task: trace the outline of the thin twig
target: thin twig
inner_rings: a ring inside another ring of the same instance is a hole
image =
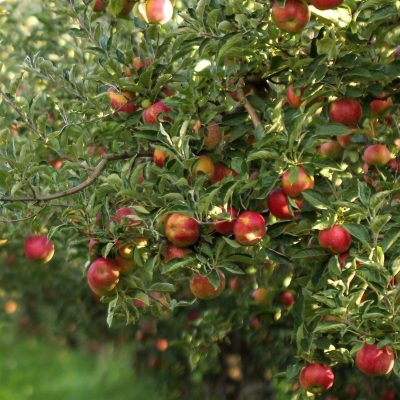
[[[253,107],[247,99],[244,93],[242,88],[237,89],[237,96],[238,98],[245,108],[249,115],[255,128],[257,128],[261,126],[262,125],[260,119],[259,119],[257,114]]]

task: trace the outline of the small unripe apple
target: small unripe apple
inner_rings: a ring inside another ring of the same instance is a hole
[[[290,291],[285,291],[285,292],[281,294],[278,298],[278,300],[282,303],[284,307],[289,307],[295,304],[295,299],[293,295]]]
[[[381,347],[383,348],[378,348],[376,344],[369,344],[365,343],[361,349],[356,353],[355,361],[357,366],[361,371],[367,375],[376,376],[380,376],[389,374],[392,370],[394,365],[395,358],[394,353],[391,347],[387,346]]]
[[[166,223],[165,232],[168,240],[174,244],[179,247],[187,247],[197,242],[200,236],[200,227],[198,222],[193,218],[187,215],[175,213],[170,215]]]
[[[281,177],[282,187],[284,191],[288,196],[293,197],[298,197],[303,191],[314,188],[314,178],[308,175],[302,167],[298,167],[298,172],[296,180],[292,183],[290,179],[290,175],[291,169],[287,170]]]
[[[217,163],[215,164],[214,165],[214,174],[212,178],[212,182],[214,183],[219,182],[230,175],[231,176],[236,177],[238,174],[232,169],[226,166],[225,164],[221,163]]]
[[[311,0],[311,4],[315,7],[321,10],[326,10],[335,8],[343,3],[343,0]]]
[[[267,198],[267,202],[268,208],[271,214],[279,218],[284,219],[291,219],[298,215],[298,210],[292,211],[289,206],[289,201],[287,196],[283,189],[277,188],[270,192]],[[299,209],[301,209],[304,203],[299,199],[294,199],[294,203],[295,202]]]
[[[158,118],[161,113],[169,113],[173,111],[170,107],[169,107],[161,100],[160,100],[144,110],[142,116],[144,123],[152,124],[156,126],[159,122]],[[168,121],[171,119],[167,116],[165,114],[162,118],[162,121]]]
[[[180,259],[184,258],[193,251],[190,250],[190,249],[178,247],[172,244],[168,244],[165,250],[164,255],[164,261],[167,262],[174,259]]]
[[[388,99],[376,99],[370,102],[371,113],[374,115],[379,115],[384,113],[393,105],[393,101],[391,97],[386,98]]]
[[[318,240],[321,247],[328,250],[333,253],[337,254],[346,252],[349,248],[352,242],[352,237],[348,231],[343,227],[339,225],[335,225],[330,228],[325,229],[320,231],[318,236]]]
[[[98,258],[90,265],[87,274],[87,278],[88,284],[92,291],[96,294],[100,296],[111,290],[115,288],[119,280],[119,272],[116,267],[115,260],[108,258]]]
[[[163,150],[157,147],[157,148],[154,149],[153,156],[153,160],[156,165],[160,167],[162,167],[164,166],[167,155],[166,151]]]
[[[230,220],[224,219],[217,221],[214,225],[215,230],[219,233],[223,235],[230,235],[233,233],[233,229],[234,223],[238,215],[238,212],[229,206],[225,207],[221,207],[221,212],[224,213],[229,213],[230,215]]]
[[[272,19],[278,27],[282,30],[286,32],[293,33],[297,33],[301,31],[310,20],[310,12],[308,6],[306,2],[302,0],[286,0],[284,7],[279,5],[278,1],[275,1],[272,6],[272,11],[271,15]]]
[[[301,387],[312,393],[316,394],[320,394],[324,392],[332,387],[334,382],[334,374],[332,370],[329,366],[322,364],[318,364],[314,363],[310,364],[302,368],[299,379]]]
[[[259,213],[251,211],[246,211],[241,213],[237,219],[234,224],[233,230],[234,236],[236,241],[245,246],[251,246],[256,244],[260,242],[264,237],[266,233],[266,223],[264,217]]]
[[[299,108],[302,102],[302,100],[301,96],[304,92],[306,88],[304,88],[298,89],[299,93],[299,95],[297,95],[293,84],[288,85],[287,94],[287,101],[289,105],[293,108]]]
[[[360,102],[354,99],[348,98],[341,99],[334,100],[330,105],[329,110],[329,114],[331,122],[344,124],[350,128],[355,128],[361,119],[362,115],[362,108]]]
[[[203,276],[198,273],[194,274],[190,282],[190,289],[193,295],[198,298],[204,300],[210,300],[215,298],[219,296],[223,291],[225,287],[225,277],[223,273],[219,270],[217,271],[220,281],[219,286],[216,288],[213,286],[208,276]]]
[[[194,167],[193,171],[193,175],[196,176],[200,173],[204,173],[211,180],[214,176],[215,171],[215,167],[213,162],[209,156],[205,155],[201,155],[198,160]]]
[[[221,142],[222,138],[222,134],[220,129],[218,123],[214,122],[210,122],[207,127],[207,132],[204,136],[204,146],[209,150],[214,150]]]
[[[341,158],[343,152],[342,147],[338,142],[339,141],[331,140],[330,141],[323,143],[318,147],[317,152],[319,154],[325,157],[330,158],[334,160]]]
[[[53,241],[48,239],[46,235],[34,235],[29,237],[25,240],[24,245],[25,256],[28,260],[35,261],[40,261],[46,263],[51,260],[54,254],[55,247]]]
[[[118,92],[115,88],[111,87],[106,91],[109,93],[109,98],[111,106],[115,111],[115,116],[122,112],[128,114],[132,114],[136,111],[137,107],[134,101],[136,97],[134,93],[128,91]]]
[[[147,22],[157,24],[164,24],[170,21],[173,15],[173,6],[170,0],[147,0],[145,6],[145,10]]]
[[[363,158],[365,163],[370,166],[383,166],[387,164],[391,159],[391,154],[389,150],[386,145],[380,144],[375,144],[367,147],[364,152]]]

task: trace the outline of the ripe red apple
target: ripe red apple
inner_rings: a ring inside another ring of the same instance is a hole
[[[393,101],[391,97],[386,98],[388,99],[376,99],[370,102],[371,113],[374,115],[378,115],[383,114],[393,105]]]
[[[198,273],[194,274],[190,282],[190,289],[193,295],[198,298],[204,300],[209,300],[213,299],[217,297],[221,294],[225,287],[225,277],[223,273],[218,270],[217,272],[220,279],[219,286],[216,288],[213,286],[208,276],[203,276]]]
[[[178,247],[172,244],[168,244],[165,250],[164,255],[164,261],[167,262],[174,259],[180,259],[185,257],[192,252],[190,249]]]
[[[108,0],[95,0],[94,4],[93,5],[93,11],[96,12],[100,12],[105,10],[107,6]]]
[[[253,300],[256,304],[260,305],[266,302],[267,296],[267,289],[262,287],[256,289],[252,292],[251,296]]]
[[[48,162],[53,166],[54,169],[60,169],[62,167],[63,163],[63,161],[59,159],[57,160],[52,160]]]
[[[155,346],[158,351],[163,352],[167,350],[168,348],[168,340],[164,338],[163,338],[156,340],[156,346]]]
[[[332,9],[338,6],[343,3],[343,0],[311,0],[311,4],[315,7],[321,10],[325,10]]]
[[[229,287],[231,290],[235,292],[239,290],[240,286],[240,278],[238,276],[234,276],[234,277],[230,279],[229,283]]]
[[[386,390],[383,395],[383,396],[382,400],[397,400],[397,393],[393,390]]]
[[[272,19],[280,29],[286,32],[292,33],[296,33],[301,31],[310,20],[310,12],[308,6],[306,2],[302,0],[286,0],[285,5],[281,7],[277,1],[274,2],[272,6],[272,11],[271,15]]]
[[[291,210],[289,206],[289,201],[287,196],[283,189],[277,188],[270,192],[267,198],[267,203],[270,213],[275,216],[282,219],[292,219],[298,214],[298,210]],[[294,199],[295,202],[299,209],[301,209],[304,203],[299,199]]]
[[[308,175],[302,167],[298,167],[298,172],[296,180],[292,183],[290,179],[290,175],[291,169],[287,170],[281,177],[282,187],[285,193],[289,196],[294,197],[298,197],[303,191],[314,188],[314,178]]]
[[[243,245],[247,246],[251,246],[257,244],[262,240],[266,233],[266,223],[264,217],[259,213],[251,211],[246,211],[241,213],[237,219],[234,224],[233,230],[234,236],[236,241]]]
[[[238,212],[229,206],[225,207],[221,207],[221,213],[229,213],[230,215],[230,220],[225,219],[221,219],[217,222],[214,225],[214,229],[219,233],[223,235],[231,235],[233,232],[234,221],[235,221],[238,215]]]
[[[348,252],[346,252],[339,255],[339,261],[340,269],[343,269],[347,263],[347,260],[350,256]],[[357,261],[356,262],[356,266],[358,269],[361,265],[361,262]]]
[[[201,155],[195,165],[193,171],[193,175],[196,176],[200,173],[204,173],[211,180],[214,176],[215,171],[215,167],[213,162],[209,156],[205,155]]]
[[[290,291],[285,291],[285,292],[281,294],[278,298],[278,300],[282,303],[284,307],[289,307],[295,304],[295,299],[293,295]]]
[[[351,143],[352,134],[350,133],[348,134],[338,135],[337,138],[337,140],[339,144],[342,148],[347,148]]]
[[[168,240],[174,244],[179,247],[187,247],[197,242],[200,236],[200,227],[198,222],[193,218],[187,215],[175,213],[170,215],[166,223],[165,232]]]
[[[111,106],[115,111],[114,114],[117,115],[122,112],[128,114],[132,114],[136,111],[137,107],[134,101],[136,97],[134,93],[128,91],[118,92],[115,88],[111,87],[106,91],[109,93],[109,98]]]
[[[346,252],[349,248],[352,242],[352,237],[346,229],[339,225],[335,225],[330,228],[325,229],[320,231],[318,236],[318,240],[321,247],[328,250],[333,253],[337,254]]]
[[[218,147],[218,146],[221,142],[223,136],[218,123],[214,122],[210,122],[207,127],[207,132],[204,136],[204,146],[209,150],[213,150]]]
[[[226,166],[225,164],[221,163],[217,163],[215,164],[214,165],[214,174],[212,180],[213,183],[219,182],[230,175],[234,177],[238,175],[234,170]]]
[[[100,156],[107,152],[107,148],[105,147],[89,146],[87,150],[87,154],[92,157],[96,152],[96,155]]]
[[[306,88],[304,88],[298,89],[299,93],[299,95],[297,95],[293,84],[288,85],[287,94],[287,101],[289,105],[293,108],[299,108],[302,102],[302,100],[301,96],[304,92]]]
[[[24,245],[25,256],[28,260],[35,261],[41,261],[45,263],[51,260],[54,254],[55,247],[53,241],[48,239],[46,235],[32,235],[25,240]]]
[[[369,344],[365,343],[363,347],[356,353],[355,362],[358,368],[364,373],[368,375],[375,376],[380,376],[389,374],[393,368],[395,359],[394,353],[391,347],[385,346],[379,349],[376,344]]]
[[[118,253],[115,259],[115,268],[122,273],[128,273],[134,270],[136,266],[134,260],[134,247],[128,244],[122,245],[117,242],[116,245],[118,248]]]
[[[322,364],[312,363],[314,364],[309,364],[302,369],[300,375],[300,379],[299,379],[301,387],[312,393],[316,394],[320,394],[329,389],[333,386],[334,380],[334,374],[332,370],[329,366]]]
[[[365,163],[369,166],[384,166],[389,162],[392,157],[390,152],[386,145],[380,144],[375,144],[367,147],[364,152],[363,158]]]
[[[350,128],[355,128],[361,119],[362,115],[362,108],[360,102],[354,99],[346,98],[338,99],[334,101],[330,104],[329,111],[329,115],[331,122],[336,123],[340,123],[345,125]]]
[[[170,0],[147,0],[145,7],[145,15],[147,22],[157,24],[164,24],[170,21],[173,15],[173,6]]]
[[[157,147],[157,148],[154,149],[153,156],[153,160],[156,165],[160,167],[162,167],[164,166],[167,155],[167,153],[163,150]]]
[[[117,270],[115,260],[108,258],[98,258],[90,265],[87,274],[87,278],[88,284],[92,291],[96,294],[100,296],[113,289],[117,284],[119,280],[119,271]]]
[[[142,116],[144,123],[150,124],[157,125],[159,122],[158,118],[161,113],[169,113],[173,111],[170,107],[169,107],[161,100],[160,100],[153,104],[149,107],[144,110]],[[167,116],[165,114],[162,118],[162,121],[168,121],[171,119]]]
[[[388,164],[391,169],[395,172],[399,173],[400,171],[400,163],[395,159],[391,159]]]
[[[338,142],[339,141],[331,140],[330,141],[323,143],[318,147],[317,152],[319,154],[325,157],[330,158],[334,160],[341,158],[343,152],[342,147]]]
[[[141,225],[141,221],[135,218],[126,218],[133,216],[133,217],[137,217],[137,215],[136,211],[131,209],[127,207],[121,207],[123,208],[119,208],[116,212],[116,223],[131,226],[137,226]]]
[[[121,5],[122,6],[120,11],[117,15],[117,17],[125,17],[129,15],[133,8],[135,3],[135,0],[119,0],[119,1]]]

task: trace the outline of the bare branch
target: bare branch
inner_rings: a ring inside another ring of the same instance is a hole
[[[248,113],[252,121],[255,128],[257,128],[261,126],[262,125],[260,119],[259,119],[257,114],[253,107],[247,99],[244,93],[242,88],[237,89],[237,96],[240,101],[243,105]]]

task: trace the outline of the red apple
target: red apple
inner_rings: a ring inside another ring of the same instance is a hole
[[[319,154],[325,157],[330,158],[334,160],[341,158],[343,152],[342,147],[338,142],[339,141],[331,140],[330,141],[323,143],[318,147],[317,152]]]
[[[225,277],[223,273],[219,270],[217,271],[220,281],[219,286],[216,288],[213,286],[208,276],[203,276],[198,273],[194,274],[190,282],[190,289],[193,295],[198,298],[204,300],[209,300],[213,299],[217,297],[221,294],[225,287]]]
[[[214,174],[212,180],[213,183],[219,182],[230,175],[234,177],[238,175],[234,170],[221,163],[217,163],[215,164],[214,165]]]
[[[365,343],[363,347],[356,353],[355,362],[357,366],[361,371],[367,375],[376,376],[380,376],[389,374],[393,368],[395,359],[394,353],[391,347],[385,346],[379,349],[376,344],[369,344]]]
[[[162,339],[158,339],[156,342],[156,349],[161,352],[165,352],[168,348],[168,340],[163,338]]]
[[[206,175],[210,180],[213,179],[215,171],[215,167],[213,162],[209,156],[205,155],[200,155],[198,160],[195,164],[193,170],[193,175],[196,176],[200,173],[202,173]]]
[[[350,384],[345,387],[345,392],[349,397],[353,397],[357,396],[358,392],[356,387],[354,385]]]
[[[147,0],[145,7],[145,11],[147,22],[157,24],[164,24],[170,21],[173,15],[173,6],[170,0]]]
[[[100,296],[113,289],[117,284],[119,280],[119,272],[116,267],[115,260],[108,258],[98,258],[90,265],[87,274],[87,278],[88,284],[92,291],[96,294]]]
[[[267,289],[262,287],[260,288],[258,288],[253,291],[251,296],[255,303],[259,305],[260,305],[266,302],[267,296]]]
[[[127,207],[121,207],[123,208],[119,208],[116,212],[116,222],[119,224],[133,226],[137,226],[141,225],[141,221],[135,218],[127,218],[131,216],[136,217],[137,217],[137,215],[136,211],[131,209]]]
[[[400,163],[395,159],[391,159],[388,164],[391,169],[395,172],[399,173],[400,171]]]
[[[388,99],[376,99],[370,102],[371,113],[374,115],[378,115],[383,114],[393,105],[393,101],[391,97],[386,98]]]
[[[168,240],[174,244],[179,247],[187,247],[197,242],[200,236],[200,227],[198,222],[193,218],[184,214],[174,213],[167,219],[165,230]]]
[[[314,364],[309,364],[302,369],[300,375],[300,379],[299,379],[301,387],[312,393],[316,394],[320,394],[329,389],[333,386],[334,380],[334,374],[332,370],[329,366],[322,364],[312,363]]]
[[[303,191],[314,188],[314,178],[308,175],[302,167],[298,167],[298,173],[296,178],[294,182],[291,182],[290,177],[291,169],[287,170],[281,177],[282,187],[285,193],[289,196],[294,197],[298,197]]]
[[[162,167],[164,166],[167,155],[167,153],[163,150],[159,148],[155,148],[153,154],[153,160],[156,165],[160,167]]]
[[[365,163],[369,166],[379,166],[381,167],[385,165],[389,162],[391,158],[391,154],[389,150],[386,145],[380,144],[375,144],[367,147],[364,152],[363,158]]]
[[[236,241],[243,245],[247,246],[251,246],[257,244],[262,240],[266,233],[266,223],[264,217],[259,213],[251,211],[246,211],[241,213],[237,219],[234,224],[233,230],[234,236]]]
[[[207,132],[204,137],[204,146],[209,150],[213,150],[218,147],[218,146],[221,142],[222,138],[222,133],[217,122],[210,122],[207,127]]]
[[[397,400],[398,397],[396,392],[393,390],[386,390],[383,395],[383,396],[382,400]]]
[[[344,124],[350,128],[355,128],[361,119],[362,115],[362,110],[360,102],[354,99],[346,98],[338,99],[334,101],[330,104],[329,111],[329,115],[331,122]]]
[[[229,284],[230,289],[235,292],[239,290],[240,286],[240,278],[238,276],[234,276],[234,277],[230,279]]]
[[[286,0],[285,5],[281,7],[277,1],[274,2],[272,6],[272,11],[271,15],[272,19],[280,29],[286,32],[292,33],[296,33],[301,31],[310,20],[310,12],[308,6],[306,2],[302,0]]]
[[[100,12],[105,10],[107,6],[108,0],[95,0],[94,4],[93,5],[93,11],[96,12]]]
[[[53,166],[54,169],[60,169],[62,167],[63,163],[63,161],[59,159],[57,160],[52,160],[48,162]]]
[[[293,84],[288,85],[287,94],[287,101],[289,105],[293,108],[299,108],[302,102],[302,100],[301,96],[304,92],[306,88],[304,88],[298,89],[299,93],[299,95],[297,95]]]
[[[137,57],[139,56],[133,58],[132,63],[133,66],[137,71],[143,68],[145,68],[149,67],[152,63],[152,59],[148,57],[145,58],[143,64],[141,57]]]
[[[115,259],[115,268],[122,273],[127,273],[132,271],[135,269],[134,254],[134,248],[133,246],[128,244],[122,245],[117,242],[116,245],[118,248],[118,253]]]
[[[33,235],[28,237],[25,241],[24,246],[25,256],[28,260],[35,261],[41,261],[45,263],[51,260],[54,254],[55,247],[53,241],[48,239],[46,235]]]
[[[172,244],[168,244],[165,250],[164,257],[164,261],[167,262],[174,259],[181,259],[185,257],[192,252],[190,249],[178,247]]]
[[[343,0],[311,0],[311,4],[315,7],[321,10],[325,10],[332,9],[342,4],[343,2]]]
[[[129,15],[133,8],[135,3],[135,0],[119,0],[119,3],[120,1],[122,7],[120,11],[117,15],[117,17],[125,17]]]
[[[349,134],[338,135],[337,137],[337,140],[339,144],[342,148],[347,148],[351,143],[352,134],[351,133]]]
[[[292,211],[289,206],[289,202],[288,197],[283,189],[278,188],[269,193],[267,197],[267,202],[270,213],[275,216],[282,219],[291,219],[299,213],[296,210]],[[302,207],[303,203],[300,199],[294,199],[295,202],[299,209],[303,208]]]
[[[134,102],[135,98],[135,94],[131,92],[127,91],[119,92],[115,88],[111,87],[106,91],[109,93],[109,98],[111,106],[115,111],[115,116],[122,112],[128,114],[132,114],[136,111],[137,107]]]
[[[169,113],[173,111],[170,107],[169,107],[161,100],[160,100],[144,110],[142,115],[144,123],[156,125],[159,123],[159,118],[158,118],[161,113]],[[162,121],[168,121],[171,119],[167,116],[165,114],[162,118]]]
[[[328,250],[333,253],[337,254],[346,252],[349,248],[352,242],[352,237],[346,229],[339,225],[335,225],[330,228],[325,229],[320,231],[318,236],[318,240],[321,247]]]
[[[6,258],[6,261],[5,262],[7,266],[11,266],[15,265],[16,261],[14,256],[10,254],[8,254]]]
[[[346,252],[339,255],[339,261],[340,269],[342,269],[346,266],[348,257],[350,257],[349,253],[347,252]],[[361,265],[362,264],[358,261],[356,261],[356,266],[358,269]]]
[[[215,230],[219,233],[223,235],[231,235],[233,232],[234,221],[236,220],[238,213],[238,212],[229,206],[225,207],[221,207],[221,213],[229,213],[230,217],[230,219],[229,220],[225,219],[221,219],[217,222],[214,225]]]
[[[281,294],[278,298],[278,300],[282,303],[284,307],[289,307],[295,304],[295,299],[293,295],[290,291],[285,291],[285,292]]]

